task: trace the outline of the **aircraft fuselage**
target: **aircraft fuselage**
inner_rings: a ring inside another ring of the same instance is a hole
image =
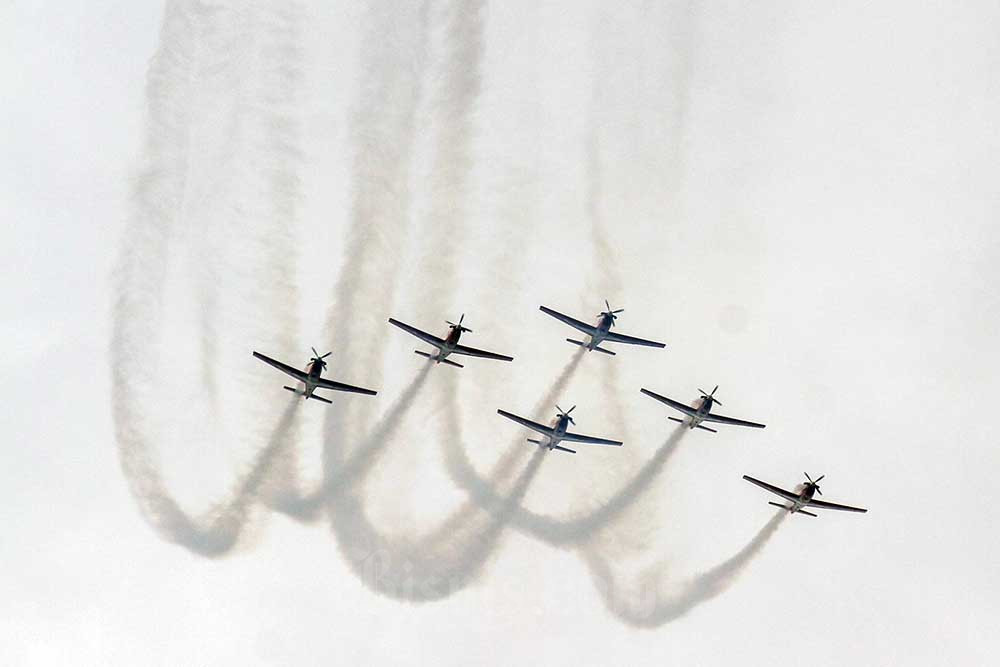
[[[559,415],[550,423],[554,431],[553,435],[547,435],[548,441],[543,444],[550,450],[551,450],[562,441],[564,435],[568,429],[570,421],[569,417],[565,415]]]
[[[815,489],[812,485],[806,484],[802,488],[796,501],[792,502],[792,507],[785,507],[791,514],[799,511],[806,507],[815,494]]]
[[[702,396],[700,405],[697,407],[696,415],[689,416],[688,427],[690,429],[694,429],[710,414],[714,399],[710,397],[706,397]]]
[[[304,370],[307,375],[307,379],[297,383],[296,393],[300,394],[305,398],[311,397],[318,384],[323,368],[322,362],[314,360],[308,363]]]
[[[599,346],[605,339],[611,328],[614,321],[612,316],[607,314],[601,315],[596,324],[597,331],[589,336],[589,340],[586,346],[587,350],[592,350]]]
[[[462,333],[461,327],[453,327],[445,338],[443,346],[438,346],[438,354],[430,358],[438,363],[445,359],[453,352],[455,347],[458,343]]]

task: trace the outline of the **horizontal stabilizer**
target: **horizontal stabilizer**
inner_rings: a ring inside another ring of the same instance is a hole
[[[313,394],[308,396],[308,398],[321,401],[328,404],[332,404],[332,401],[316,394]]]
[[[768,504],[778,507],[779,507],[787,511],[791,509],[792,508],[788,507],[781,503],[768,501]]]
[[[566,338],[565,340],[568,342],[572,343],[579,346],[586,346],[586,344],[581,341],[579,341],[572,339]]]
[[[294,393],[300,393],[299,390],[296,389],[292,387],[287,386],[283,386],[284,389],[290,391]]]
[[[464,366],[463,365],[453,361],[446,359],[441,359],[440,358],[439,363],[444,363],[444,364],[460,368],[464,368]]]
[[[542,441],[535,439],[530,438],[526,440],[532,443],[539,444],[539,445],[543,444]]]
[[[576,451],[559,445],[552,445],[549,449],[554,449],[570,453],[576,453]]]
[[[800,510],[796,513],[803,514],[813,517],[817,517],[817,515],[807,511],[803,510]]]
[[[711,432],[716,433],[718,432],[714,429],[699,424],[695,427],[697,428]]]
[[[683,424],[685,420],[681,418],[678,418],[670,416],[668,419]]]
[[[610,350],[605,349],[600,347],[594,347],[593,350],[601,352],[610,355],[614,356],[616,353]]]

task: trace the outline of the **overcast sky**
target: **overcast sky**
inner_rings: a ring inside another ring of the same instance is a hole
[[[0,663],[17,664],[643,663],[988,664],[997,650],[998,541],[991,492],[1000,457],[989,410],[1000,394],[994,336],[1000,324],[997,159],[1000,149],[1000,8],[989,2],[865,3],[533,2],[325,3],[12,2],[0,9],[0,68],[7,91],[0,109],[0,251],[6,268],[0,329],[2,456]],[[378,398],[338,394],[333,405],[290,402],[283,375],[251,358],[253,348],[302,367],[314,347],[331,354],[330,377],[379,390]],[[590,321],[606,300],[622,309],[618,331],[667,342],[666,350],[617,346],[618,356],[574,355],[571,330],[537,311],[540,303]],[[556,403],[576,408],[577,430],[626,444],[540,456],[497,408],[548,420]],[[391,316],[438,334],[465,312],[468,344],[515,356],[513,364],[470,359],[464,369],[423,367],[419,342],[386,324]],[[822,499],[870,508],[866,515],[791,516],[775,525],[767,494],[739,479],[745,473],[791,488],[806,473],[824,475]],[[639,394],[640,386],[687,402],[718,383],[723,414],[764,422],[767,429],[676,434],[667,408]]]

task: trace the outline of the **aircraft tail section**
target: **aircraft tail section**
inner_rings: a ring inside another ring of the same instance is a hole
[[[786,506],[782,503],[774,502],[769,501],[768,504],[778,507],[787,511],[791,510],[791,507]]]
[[[596,347],[591,348],[584,342],[572,339],[566,338],[566,341],[576,345],[601,352],[610,355],[614,356],[616,353],[610,350],[609,350],[595,346]]]
[[[554,445],[550,447],[550,449],[554,449],[570,453],[576,453],[576,450],[574,450],[558,445]]]
[[[704,430],[715,433],[717,433],[717,430],[699,424],[695,426],[697,427],[696,428]]]
[[[320,401],[328,404],[332,404],[332,401],[316,394],[315,393],[313,394],[308,396],[309,399],[319,400]]]
[[[414,350],[414,353],[427,358],[438,363],[443,363],[455,367],[464,368],[464,365],[449,360],[445,358],[440,358],[439,354],[437,355],[418,350]]]

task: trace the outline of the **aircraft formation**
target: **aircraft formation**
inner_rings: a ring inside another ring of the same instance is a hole
[[[612,332],[621,309],[613,309],[605,299],[606,310],[599,313],[595,324],[589,324],[544,306],[538,307],[542,312],[578,330],[586,336],[586,341],[568,338],[564,340],[587,350],[612,355],[617,353],[599,346],[606,343],[617,343],[658,348],[666,347],[663,343]],[[447,320],[448,333],[442,338],[392,318],[388,322],[435,348],[435,353],[419,350],[413,352],[433,362],[461,368],[465,366],[448,358],[452,355],[467,356],[503,361],[513,361],[513,357],[466,346],[458,343],[463,333],[473,333],[464,324],[464,313],[456,323]],[[297,380],[296,387],[282,387],[305,398],[328,403],[333,401],[315,393],[317,389],[376,395],[377,391],[324,378],[322,374],[328,365],[325,359],[331,352],[321,355],[312,347],[313,354],[303,371],[253,350],[253,356]],[[528,438],[529,442],[548,449],[572,453],[577,451],[559,444],[565,442],[612,446],[622,446],[622,441],[580,434],[568,429],[576,424],[571,414],[577,405],[566,411],[556,405],[557,412],[550,424],[542,424],[502,409],[497,410],[498,414],[539,434],[544,439]],[[691,406],[641,387],[641,392],[681,413],[685,417],[667,417],[690,429],[699,429],[715,433],[716,429],[705,426],[703,422],[765,429],[763,424],[725,416],[713,411],[714,406],[723,404],[715,397],[718,385],[709,394],[698,388],[699,396]],[[864,513],[867,509],[818,500],[813,497],[817,494],[822,495],[819,485],[825,474],[814,480],[805,472],[806,481],[790,491],[744,474],[743,479],[780,497],[782,502],[768,502],[792,514],[796,513],[816,517],[810,510],[822,509]]]

